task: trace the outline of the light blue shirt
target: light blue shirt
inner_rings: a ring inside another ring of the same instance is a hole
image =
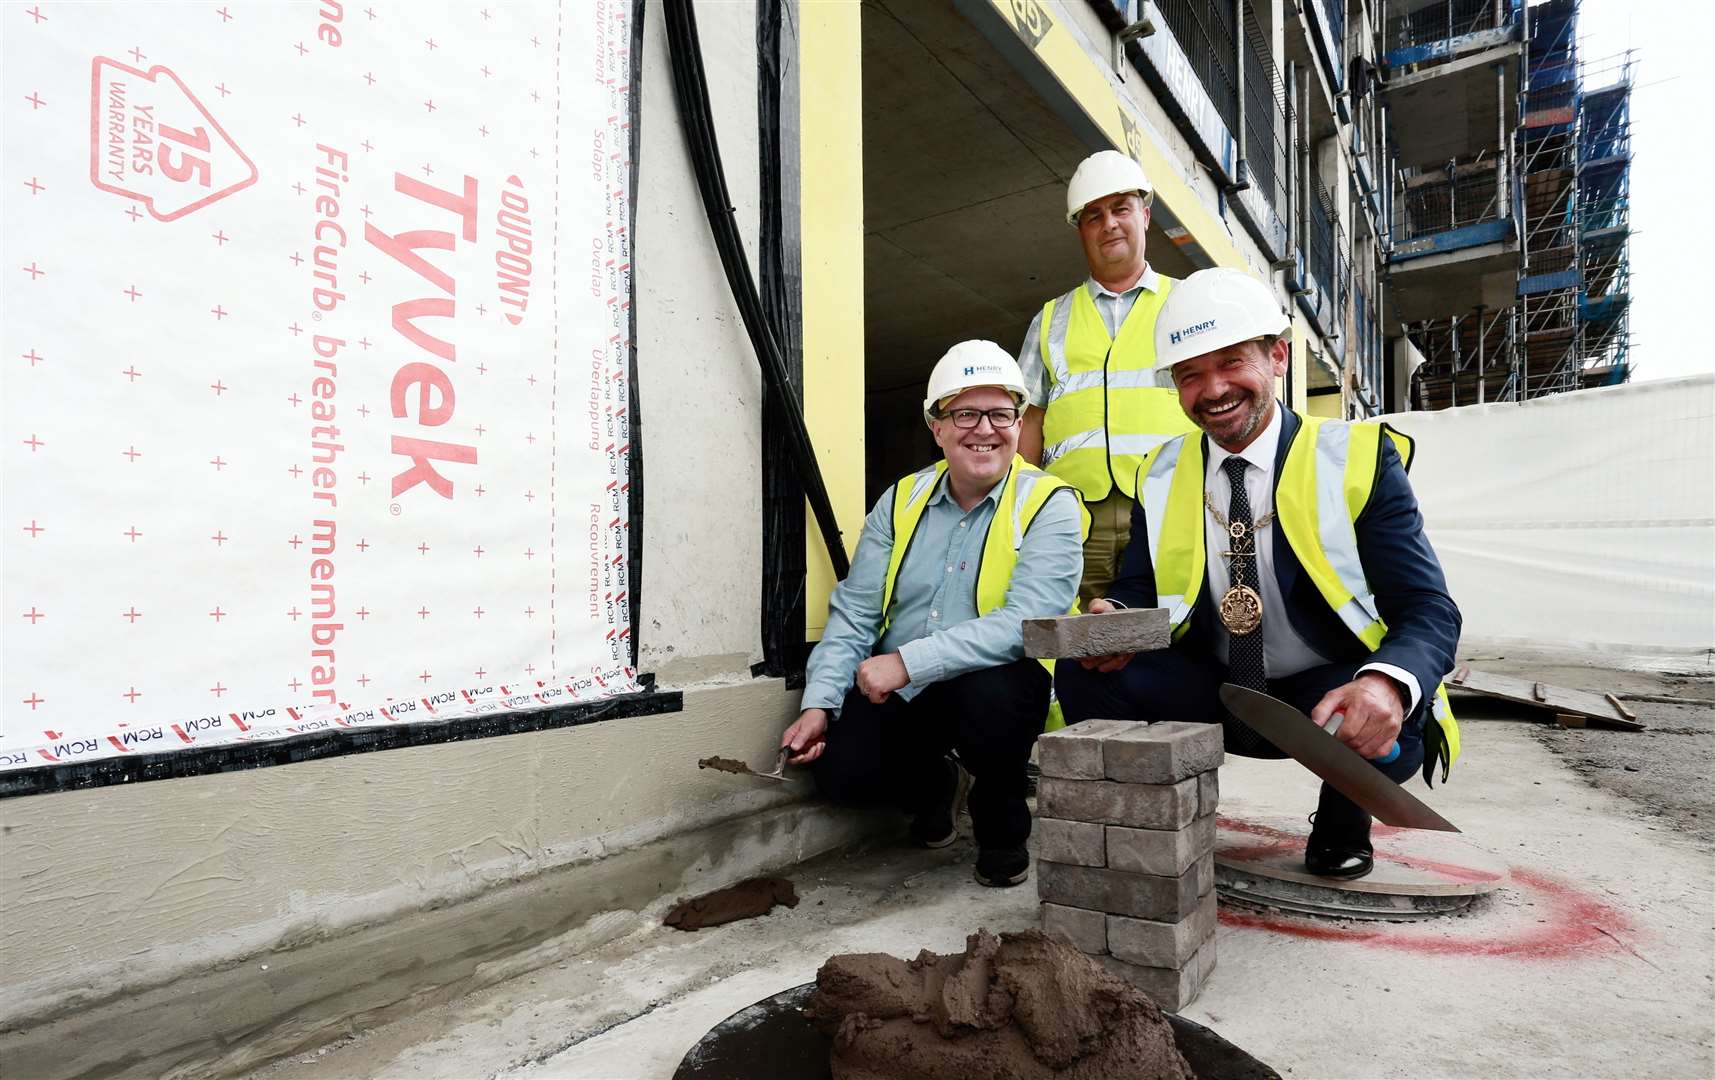
[[[1143,291],[1156,292],[1161,288],[1159,276],[1154,269],[1146,266],[1144,273],[1133,287],[1121,293],[1112,292],[1092,277],[1086,279],[1084,287],[1093,300],[1110,338],[1116,338],[1119,331]],[[1041,312],[1039,308],[1030,325],[1018,355],[1018,362],[1025,381],[1028,403],[1039,408],[1045,408],[1048,392],[1047,373],[1040,350]],[[1172,385],[1159,376],[1156,385]]]
[[[961,510],[949,492],[944,474],[926,505],[898,575],[891,622],[883,635],[881,606],[893,543],[891,486],[867,515],[849,575],[831,593],[827,629],[808,660],[802,707],[839,710],[863,660],[878,653],[899,651],[912,682],[897,693],[908,701],[930,684],[977,670],[1000,666],[1023,658],[1021,620],[1066,614],[1075,597],[1082,572],[1081,516],[1074,496],[1056,493],[1047,500],[1025,534],[1004,606],[979,618],[976,607],[976,584],[983,546],[1006,480],[999,482],[969,511]]]

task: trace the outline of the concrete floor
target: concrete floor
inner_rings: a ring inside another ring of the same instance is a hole
[[[1669,738],[1587,730],[1568,754],[1569,733],[1548,735],[1537,725],[1499,718],[1516,714],[1475,701],[1464,704],[1466,750],[1451,783],[1426,796],[1479,846],[1513,868],[1513,882],[1462,915],[1429,924],[1333,923],[1223,911],[1216,972],[1187,1014],[1291,1077],[1715,1076],[1715,861],[1706,835],[1713,785],[1677,794],[1667,817],[1652,798],[1651,777],[1707,778],[1715,737],[1710,710],[1638,702],[1634,708],[1647,723],[1695,729]],[[1035,889],[986,890],[972,880],[967,842],[937,853],[882,846],[807,862],[792,874],[804,899],[795,910],[690,935],[658,925],[671,896],[637,914],[637,930],[607,946],[261,1071],[266,1080],[318,1077],[670,1077],[685,1051],[712,1026],[747,1004],[812,977],[827,955],[847,951],[952,950],[975,928],[1018,929],[1035,924]],[[1315,779],[1294,765],[1229,758],[1222,770],[1223,815],[1306,813],[1314,806]],[[1668,687],[1659,676],[1629,676],[1622,689],[1708,696],[1708,680]],[[1594,765],[1616,754],[1641,762],[1638,774]],[[1603,777],[1612,771],[1624,779],[1611,790]]]

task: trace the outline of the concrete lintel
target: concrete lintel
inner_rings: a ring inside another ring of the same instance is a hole
[[[1428,254],[1400,261],[1390,267],[1389,276],[1397,280],[1413,273],[1438,269],[1460,263],[1482,260],[1516,250],[1517,244],[1508,240]]]
[[[1470,69],[1506,61],[1522,54],[1522,45],[1517,42],[1510,42],[1504,45],[1478,53],[1469,54],[1429,69],[1388,79],[1381,85],[1384,93],[1401,90]]]
[[[1481,305],[1494,311],[1512,304],[1516,297],[1519,249],[1516,240],[1509,237],[1502,240],[1435,252],[1388,265],[1387,278],[1396,312],[1405,323],[1460,314]]]

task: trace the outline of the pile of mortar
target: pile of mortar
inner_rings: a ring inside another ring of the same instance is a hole
[[[911,962],[880,953],[834,956],[818,971],[817,988],[804,1013],[819,1029],[833,1037],[832,1070],[835,1080],[926,1080],[966,1076],[1013,1080],[1145,1080],[1191,1080],[1195,1074],[1176,1048],[1173,1030],[1153,1001],[1089,957],[1034,930],[996,936],[981,930],[968,938],[964,954],[942,956],[926,950]]]

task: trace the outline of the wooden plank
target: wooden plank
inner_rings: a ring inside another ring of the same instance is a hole
[[[1624,693],[1617,695],[1621,700],[1698,706],[1715,708],[1715,699],[1711,699],[1659,694],[1641,693]]]
[[[1588,720],[1623,730],[1638,731],[1646,729],[1635,716],[1612,700],[1594,693],[1487,672],[1473,671],[1463,668],[1449,682],[1458,688],[1517,703],[1550,709],[1558,713],[1582,716]]]
[[[1635,722],[1636,718],[1635,714],[1624,706],[1613,693],[1604,693],[1604,697],[1622,717]]]
[[[1555,719],[1562,728],[1586,728],[1587,721],[1584,716],[1565,713],[1557,713]]]

